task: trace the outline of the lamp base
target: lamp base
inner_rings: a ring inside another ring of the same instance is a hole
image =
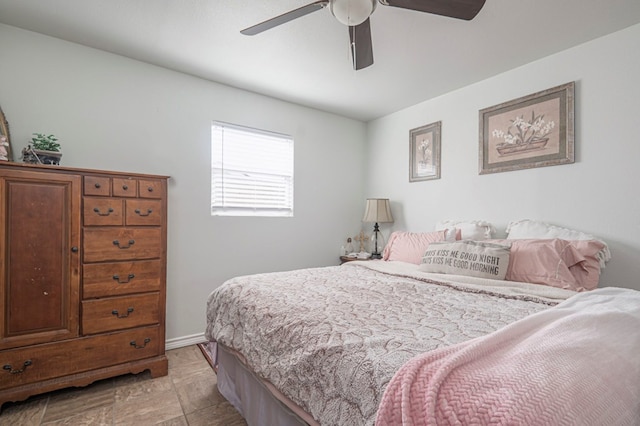
[[[370,239],[371,243],[371,247],[372,259],[381,259],[382,255],[380,251],[384,248],[385,242],[381,232],[380,232],[378,223],[375,223],[373,232]]]

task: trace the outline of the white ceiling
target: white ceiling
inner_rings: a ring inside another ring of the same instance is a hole
[[[465,21],[380,5],[371,16],[371,25],[375,64],[357,72],[352,70],[347,28],[339,23],[326,8],[255,36],[242,36],[239,30],[314,1],[304,0],[0,0],[0,22],[129,57],[210,80],[365,121],[379,117],[640,22],[640,0],[488,0],[474,21]]]

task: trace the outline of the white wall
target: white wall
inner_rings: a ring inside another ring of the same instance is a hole
[[[609,243],[613,256],[601,278],[601,284],[640,288],[640,166],[640,145],[638,128],[640,105],[640,24],[546,58],[368,123],[368,195],[383,194],[391,199],[395,222],[392,229],[432,230],[437,221],[447,219],[482,219],[494,223],[503,235],[508,221],[526,218],[537,219],[595,234]],[[576,157],[575,164],[483,175],[478,174],[479,110],[571,81],[576,81],[575,125]],[[408,182],[409,146],[409,130],[442,119],[442,171],[440,180],[412,183]]]
[[[365,125],[360,122],[246,92],[100,51],[0,24],[0,104],[9,122],[13,148],[18,154],[35,131],[59,136],[63,151],[62,163],[66,166],[170,175],[169,200],[167,339],[174,339],[204,332],[205,302],[209,293],[227,279],[237,275],[315,266],[338,264],[339,247],[346,236],[357,233],[364,205],[363,193]],[[210,216],[210,127],[213,119],[293,135],[295,142],[295,218],[228,218]]]
[[[510,220],[525,218],[540,219],[593,233],[609,242],[614,257],[602,276],[605,284],[640,288],[640,199],[635,183],[640,182],[640,147],[636,130],[640,91],[636,79],[640,72],[640,25],[594,41],[366,124],[224,86],[136,61],[0,24],[0,103],[9,121],[14,151],[20,152],[34,132],[54,133],[62,139],[65,166],[172,175],[169,187],[169,231],[167,339],[174,339],[203,332],[205,299],[211,290],[230,277],[241,274],[334,264],[342,238],[359,231],[365,196],[390,197],[396,223],[382,227],[386,235],[392,229],[429,230],[441,219],[486,219],[503,229]],[[210,121],[219,120],[290,134],[295,137],[295,217],[291,219],[210,217],[209,212]],[[478,110],[570,81],[576,81],[576,164],[478,176]],[[442,119],[442,178],[435,181],[408,183],[408,130]]]

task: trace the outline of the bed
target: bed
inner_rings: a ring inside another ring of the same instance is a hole
[[[461,236],[445,230],[434,233],[400,233],[391,237],[382,261],[355,261],[336,266],[236,277],[212,292],[207,302],[207,336],[218,363],[218,389],[252,425],[289,425],[486,424],[521,424],[544,423],[573,424],[637,424],[640,420],[640,336],[640,291],[614,288],[584,290],[585,254],[585,241],[578,243],[555,238],[507,242],[458,240]],[[588,247],[592,264],[601,264],[603,244]],[[416,250],[423,254],[418,264],[412,256]],[[552,262],[541,246],[555,253]],[[541,265],[554,264],[540,272]],[[464,272],[453,267],[467,266]],[[570,266],[580,266],[571,274]],[[485,267],[476,265],[483,258]]]

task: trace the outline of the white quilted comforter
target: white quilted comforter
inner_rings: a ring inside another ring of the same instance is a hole
[[[575,293],[570,291],[538,285],[421,273],[415,265],[391,262],[349,262],[342,266],[253,275],[231,279],[210,294],[207,305],[207,338],[243,354],[249,367],[261,378],[271,383],[322,425],[373,425],[383,392],[396,371],[408,360],[419,354],[485,335],[519,319],[552,306]]]

